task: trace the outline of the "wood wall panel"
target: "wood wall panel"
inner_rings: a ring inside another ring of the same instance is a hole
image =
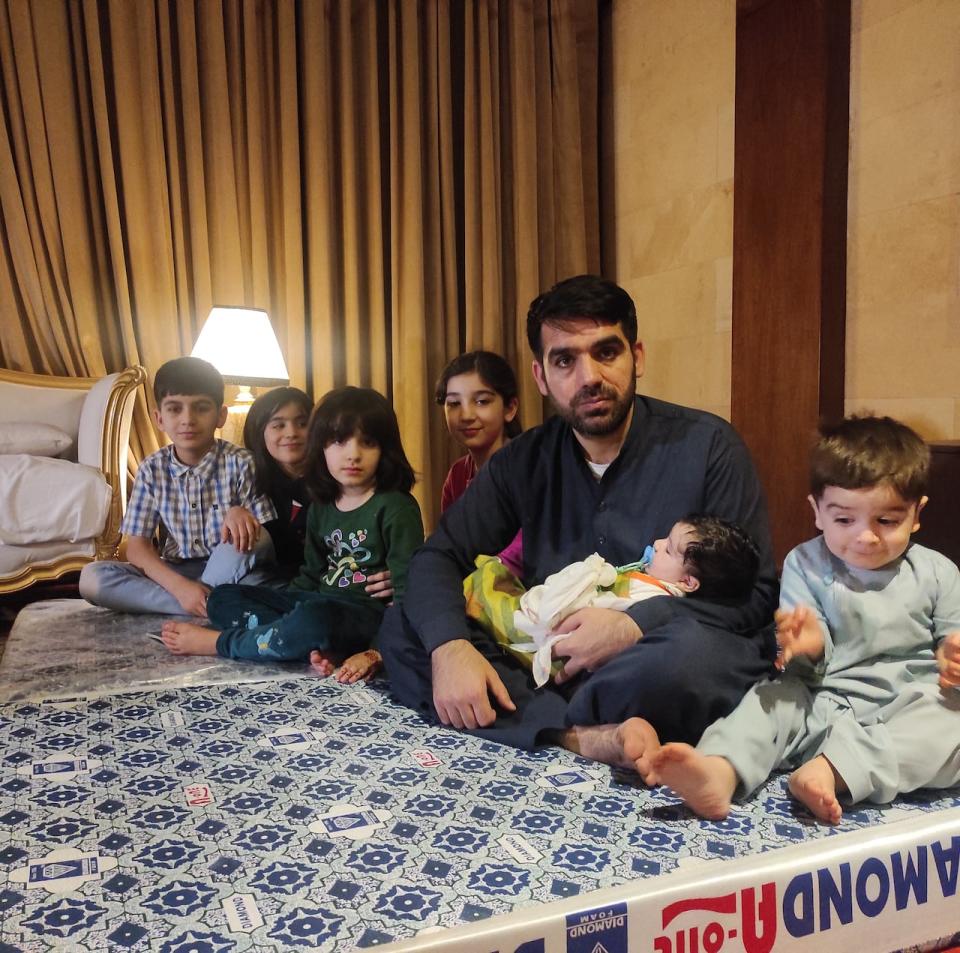
[[[776,555],[780,561],[789,549],[815,532],[806,502],[808,449],[819,418],[838,418],[843,412],[850,23],[850,0],[742,0],[738,5],[736,52],[733,299],[731,418],[753,453],[768,496]]]
[[[916,541],[941,553],[960,565],[960,498],[956,492],[960,484],[960,440],[931,442],[931,463],[928,493],[929,502],[920,517],[921,527],[915,537]]]

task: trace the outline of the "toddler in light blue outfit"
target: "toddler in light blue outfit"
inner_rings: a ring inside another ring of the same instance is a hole
[[[821,536],[794,548],[784,563],[777,631],[783,677],[755,686],[731,714],[709,726],[696,748],[669,743],[651,755],[645,781],[670,785],[698,815],[714,818],[727,816],[734,793],[751,794],[777,767],[795,768],[788,782],[792,793],[822,821],[837,824],[842,813],[840,800],[884,803],[919,787],[952,787],[960,782],[960,571],[949,559],[910,540],[919,525],[929,467],[929,449],[913,430],[891,419],[862,416],[823,430],[812,456],[810,501]]]

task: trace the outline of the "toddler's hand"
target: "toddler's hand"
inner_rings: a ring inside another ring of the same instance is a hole
[[[792,658],[799,656],[807,657],[816,662],[823,656],[825,642],[820,622],[807,606],[799,605],[791,610],[780,609],[775,614],[778,655],[776,663],[778,670],[783,671]]]
[[[937,662],[940,674],[939,684],[942,691],[949,692],[960,688],[960,631],[954,631],[945,637],[937,650]]]
[[[382,665],[382,657],[378,651],[371,649],[351,656],[344,661],[336,675],[337,681],[343,684],[352,684],[360,680],[368,681],[378,672]]]

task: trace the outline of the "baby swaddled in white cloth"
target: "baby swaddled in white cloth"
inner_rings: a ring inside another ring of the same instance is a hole
[[[619,570],[595,553],[583,560],[574,562],[546,578],[544,583],[533,587],[520,597],[520,606],[514,613],[514,627],[529,637],[529,642],[513,643],[514,650],[532,653],[532,671],[537,687],[542,687],[550,677],[553,645],[566,638],[568,634],[558,634],[554,631],[570,614],[589,606],[623,611],[635,603],[654,596],[683,596],[687,591],[679,584],[659,580],[638,570]],[[618,586],[621,596],[613,589],[622,575],[624,585]]]
[[[477,570],[464,580],[467,614],[478,621],[508,652],[530,666],[537,687],[542,687],[562,664],[555,657],[554,646],[570,634],[555,631],[564,620],[582,608],[593,607],[623,611],[638,602],[652,597],[695,595],[706,598],[738,601],[747,598],[755,582],[759,560],[756,546],[740,528],[715,517],[696,514],[677,522],[666,537],[647,547],[641,561],[616,568],[596,553],[563,568],[528,590],[493,557],[478,557]]]

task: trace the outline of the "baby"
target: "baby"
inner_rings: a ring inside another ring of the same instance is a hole
[[[740,527],[710,515],[692,514],[674,524],[668,536],[648,546],[641,561],[616,568],[595,553],[547,577],[545,581],[525,592],[520,582],[493,557],[478,557],[476,571],[464,581],[467,615],[477,620],[509,653],[531,667],[536,686],[541,688],[562,666],[562,662],[553,660],[554,646],[567,636],[554,631],[570,615],[586,606],[622,610],[642,600],[657,596],[695,596],[707,599],[737,602],[748,597],[756,580],[759,558],[755,544]]]
[[[784,563],[777,627],[784,677],[755,686],[732,713],[709,727],[697,746],[669,743],[642,758],[636,767],[647,783],[663,783],[674,789],[694,812],[714,820],[727,816],[734,794],[750,795],[776,768],[790,767],[789,790],[822,821],[836,824],[842,816],[841,799],[882,803],[920,787],[944,788],[960,783],[960,571],[948,558],[910,541],[925,503],[930,451],[914,431],[893,419],[861,416],[824,429],[812,455],[810,504],[822,535],[793,549]]]

